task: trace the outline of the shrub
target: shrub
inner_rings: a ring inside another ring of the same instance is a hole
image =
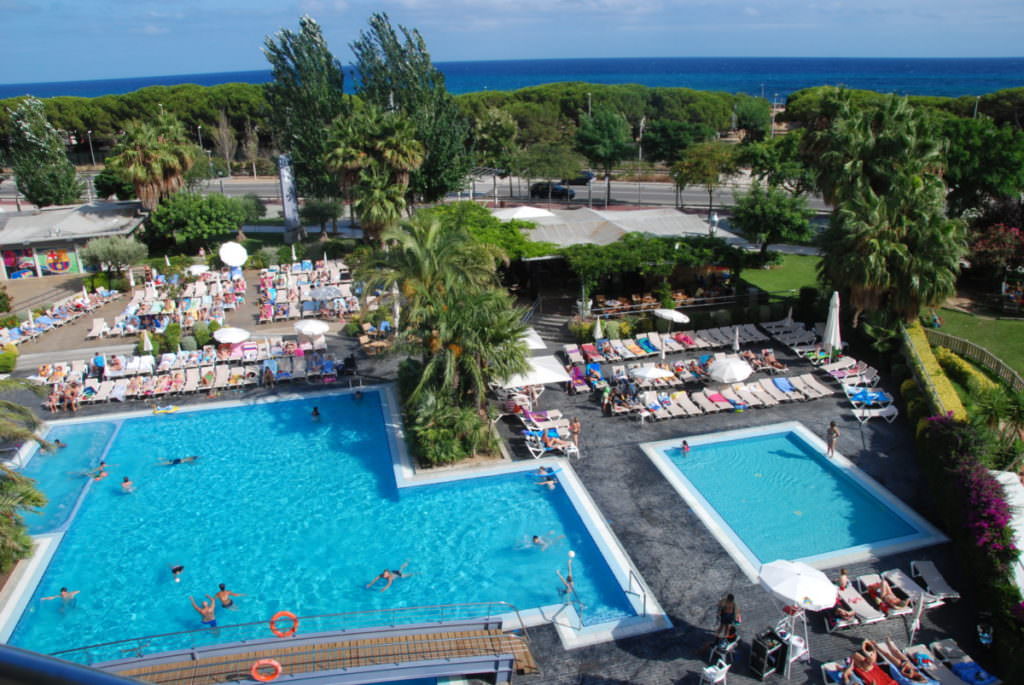
[[[940,346],[933,349],[935,356],[942,368],[952,380],[964,387],[973,395],[980,395],[988,391],[998,390],[1002,387],[979,370],[972,364],[946,348]]]
[[[165,352],[169,352],[176,351],[181,339],[181,325],[176,323],[170,323],[161,337],[162,346]]]
[[[920,397],[921,393],[916,381],[912,378],[908,378],[901,383],[899,387],[900,394],[903,398],[908,400],[916,397]]]
[[[168,351],[165,349],[161,349],[161,341],[160,336],[150,334],[148,337],[152,346],[152,352],[144,352],[143,347],[144,342],[141,334],[135,346],[134,354],[138,356],[146,354],[151,354],[158,357],[163,352]]]
[[[904,353],[909,363],[919,378],[928,379],[931,384],[923,383],[921,389],[929,398],[933,411],[950,412],[956,420],[966,420],[967,414],[959,396],[943,370],[931,349],[921,324],[915,321],[903,328]]]
[[[7,374],[11,373],[16,366],[18,355],[17,351],[9,350],[5,348],[3,352],[0,352],[0,373]]]
[[[357,242],[352,239],[332,239],[320,243],[320,248],[326,254],[328,259],[336,259],[341,258],[350,253],[356,248]]]
[[[594,320],[583,319],[575,317],[569,321],[568,326],[570,331],[573,335],[578,343],[586,342],[593,340],[593,336]]]
[[[211,332],[208,325],[205,321],[200,321],[195,323],[192,330],[192,334],[197,344],[197,348],[201,348],[209,343],[211,339]]]
[[[181,337],[180,344],[183,351],[188,351],[190,352],[199,349],[196,338],[191,335],[186,335]]]

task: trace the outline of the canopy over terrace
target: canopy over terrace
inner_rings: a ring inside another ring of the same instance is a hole
[[[551,383],[565,383],[571,380],[569,376],[558,359],[551,355],[533,357],[528,359],[530,367],[525,373],[514,375],[500,385],[504,388],[510,388],[543,385]]]
[[[535,242],[549,242],[561,247],[585,243],[603,245],[611,244],[628,233],[638,232],[656,236],[669,236],[684,237],[708,235],[708,224],[703,218],[670,209],[660,209],[625,211],[603,211],[586,208],[572,210],[551,210],[552,216],[531,218],[537,228],[524,232],[528,239]],[[743,239],[719,228],[715,235],[731,244],[744,244]]]

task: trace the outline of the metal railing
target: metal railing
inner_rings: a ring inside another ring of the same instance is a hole
[[[525,623],[518,608],[507,602],[479,602],[368,610],[297,617],[296,635],[312,633],[339,632],[418,624],[442,623],[458,620],[481,620],[514,617],[516,625],[502,627],[520,633],[528,645],[529,639]],[[95,644],[57,651],[50,654],[66,660],[89,664],[180,650],[194,649],[235,642],[272,638],[268,620],[230,625],[150,635]],[[283,618],[282,626],[285,631],[291,629],[291,621]]]
[[[1019,373],[987,349],[968,340],[931,328],[925,328],[925,333],[930,344],[934,346],[941,346],[982,366],[995,375],[1015,392],[1024,391],[1024,380]]]
[[[628,574],[628,586],[626,590],[626,594],[631,594],[641,598],[642,605],[641,616],[647,616],[647,593],[642,582],[632,569],[629,569]],[[634,585],[634,580],[639,591],[639,593],[633,589]]]

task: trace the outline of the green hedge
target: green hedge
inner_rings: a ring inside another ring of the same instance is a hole
[[[950,414],[957,420],[966,420],[967,413],[954,387],[945,374],[934,354],[923,329],[918,321],[905,325],[902,332],[904,354],[922,391],[928,399],[933,411],[938,414]]]
[[[964,387],[973,395],[981,395],[986,392],[999,389],[1000,385],[991,379],[969,362],[946,348],[941,346],[934,348],[934,354],[940,365],[950,378]]]

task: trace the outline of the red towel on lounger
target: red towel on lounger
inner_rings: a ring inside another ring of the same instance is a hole
[[[888,675],[876,664],[871,670],[866,672],[856,667],[853,671],[868,685],[896,685],[895,681]]]

